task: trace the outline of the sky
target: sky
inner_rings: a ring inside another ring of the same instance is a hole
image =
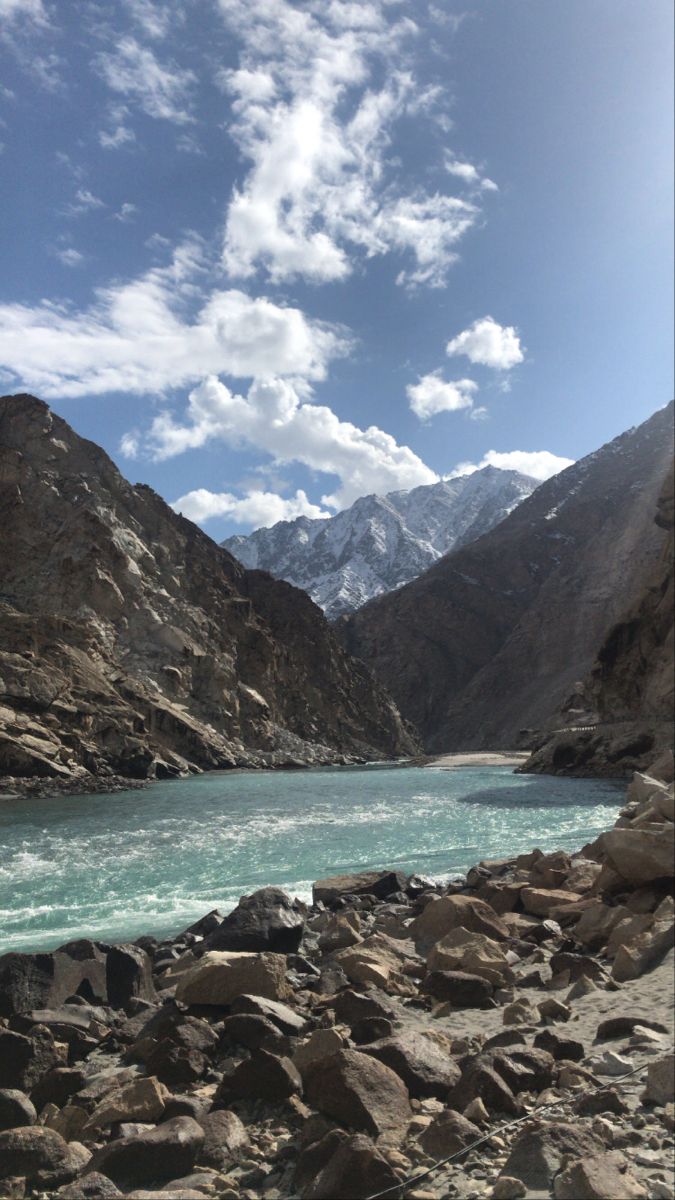
[[[128,478],[148,484],[217,539],[297,516],[329,516],[364,494],[409,488],[490,464],[546,478],[664,406],[672,396],[672,14],[669,0],[170,0],[0,0],[0,126],[2,189],[0,308],[0,383],[4,392],[29,391],[43,398],[81,434],[104,446]]]

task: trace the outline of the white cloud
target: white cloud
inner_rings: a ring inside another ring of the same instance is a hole
[[[506,470],[513,470],[543,481],[572,465],[574,460],[553,454],[546,450],[532,452],[516,450],[508,452],[499,452],[490,449],[478,464],[467,462],[458,464],[448,478],[471,474],[487,466],[491,466]]]
[[[217,72],[217,82],[232,98],[231,134],[251,167],[241,185],[234,190],[227,210],[223,262],[232,276],[247,278],[262,266],[276,282],[299,276],[318,282],[342,280],[353,270],[353,255],[371,257],[395,252],[414,261],[398,273],[397,283],[441,287],[456,256],[454,246],[479,217],[477,204],[450,195],[403,192],[395,176],[396,165],[387,157],[394,125],[405,114],[431,110],[438,99],[438,88],[422,89],[406,65],[407,44],[416,40],[418,27],[383,0],[361,3],[334,2],[300,7],[285,0],[219,0],[227,25],[240,38],[243,48],[237,69]]]
[[[129,116],[129,108],[123,104],[111,104],[108,111],[108,129],[99,130],[99,142],[103,149],[118,149],[123,146],[133,144],[136,140],[135,132],[126,123]]]
[[[470,409],[473,404],[473,397],[479,386],[471,380],[465,379],[454,381],[444,381],[439,370],[420,377],[417,384],[409,385],[406,389],[412,411],[423,421],[438,413]]]
[[[471,420],[478,421],[483,421],[489,419],[489,410],[484,406],[479,406],[472,409],[470,413],[468,414]]]
[[[323,379],[329,361],[349,346],[343,330],[307,319],[299,309],[280,306],[263,297],[254,299],[238,290],[213,290],[200,298],[194,282],[203,270],[200,244],[190,241],[178,249],[170,266],[152,269],[135,280],[98,289],[96,303],[82,312],[46,301],[34,306],[15,304],[0,305],[0,363],[25,386],[40,390],[46,398],[100,394],[117,391],[136,393],[160,392],[198,381],[210,373],[245,378],[274,374],[309,381]]]
[[[53,251],[54,256],[64,265],[70,267],[76,267],[84,263],[85,257],[82,253],[71,247],[65,248],[55,248]]]
[[[148,36],[157,39],[163,39],[170,30],[175,14],[173,6],[164,0],[161,5],[151,0],[123,0],[126,6],[135,22],[139,25]]]
[[[215,493],[202,488],[191,491],[171,504],[175,511],[195,522],[201,524],[215,517],[227,517],[240,525],[249,525],[254,528],[269,527],[280,521],[289,521],[301,516],[312,518],[328,518],[331,514],[321,507],[310,502],[303,489],[298,489],[293,497],[285,498],[275,493],[251,490],[243,497],[238,497],[231,493]]]
[[[446,171],[450,174],[460,179],[468,186],[486,191],[498,191],[498,185],[488,177],[482,175],[474,165],[466,161],[457,159],[452,154],[447,154],[444,163]]]
[[[12,22],[20,18],[27,18],[38,23],[47,23],[47,17],[42,0],[0,0],[0,21]]]
[[[134,215],[138,212],[137,206],[129,202],[124,202],[118,212],[113,215],[114,219],[124,223],[126,223],[133,219]]]
[[[189,123],[193,119],[189,111],[189,100],[191,88],[195,80],[194,73],[173,63],[162,64],[148,47],[141,46],[135,38],[127,36],[122,38],[113,52],[101,52],[94,57],[94,64],[107,85],[114,91],[136,101],[142,110],[150,117],[172,121],[179,124]]]
[[[447,344],[446,351],[449,356],[467,356],[472,363],[484,365],[499,370],[508,370],[523,361],[524,357],[518,333],[513,326],[503,327],[490,316],[477,320],[467,329],[463,331]]]
[[[164,460],[190,449],[200,448],[216,438],[233,447],[250,446],[269,454],[277,465],[300,463],[320,472],[337,476],[340,482],[334,494],[322,496],[322,504],[332,508],[342,508],[370,491],[380,494],[436,481],[437,477],[408,447],[398,445],[392,436],[373,426],[363,429],[341,419],[328,407],[302,402],[291,382],[275,378],[258,378],[251,386],[246,397],[234,394],[217,378],[211,376],[190,393],[186,418],[180,423],[167,411],[153,419],[146,441],[155,459]]]
[[[67,216],[73,217],[105,207],[104,202],[89,190],[85,188],[81,188],[77,190],[74,201],[69,204],[64,211]]]

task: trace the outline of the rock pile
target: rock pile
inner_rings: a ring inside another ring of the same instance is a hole
[[[81,939],[47,954],[8,954],[0,959],[0,1195],[13,1197],[210,1197],[232,1200],[355,1200],[385,1191],[414,1200],[536,1197],[661,1200],[672,1195],[675,1116],[672,1048],[673,794],[672,757],[633,779],[617,825],[577,855],[532,853],[511,860],[480,862],[464,880],[445,886],[392,871],[318,881],[309,907],[271,887],[244,899],[232,915],[211,912],[176,938],[161,942],[150,936],[116,947]],[[417,1185],[408,1179],[449,1155],[460,1156]]]

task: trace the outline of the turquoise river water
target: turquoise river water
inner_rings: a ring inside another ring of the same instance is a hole
[[[3,801],[0,807],[0,951],[49,949],[81,935],[109,941],[132,939],[143,933],[175,933],[215,906],[230,910],[241,895],[267,884],[280,885],[308,900],[313,879],[359,869],[393,867],[446,879],[484,858],[507,856],[534,848],[576,850],[614,821],[624,790],[609,782],[517,775],[506,767],[434,768],[370,766],[285,772],[218,772],[117,794]]]

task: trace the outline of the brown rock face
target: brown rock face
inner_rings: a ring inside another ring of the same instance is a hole
[[[84,440],[34,396],[0,397],[0,524],[4,533],[0,572],[0,774],[71,778],[81,775],[167,776],[210,767],[340,761],[343,756],[369,758],[413,752],[415,747],[387,693],[341,649],[319,609],[303,593],[258,571],[247,571],[190,522],[175,514],[149,487],[127,483],[101,448]]]
[[[672,410],[672,405],[542,485],[497,527],[473,543],[445,557],[414,582],[369,604],[337,624],[346,647],[370,665],[390,690],[404,716],[416,724],[429,751],[513,747],[523,729],[537,730],[551,723],[577,682],[586,678],[601,644],[653,573],[662,553],[664,533],[652,519],[672,453]],[[662,685],[646,688],[658,708]],[[580,723],[578,715],[569,710],[564,725]],[[660,615],[668,600],[651,597]]]

